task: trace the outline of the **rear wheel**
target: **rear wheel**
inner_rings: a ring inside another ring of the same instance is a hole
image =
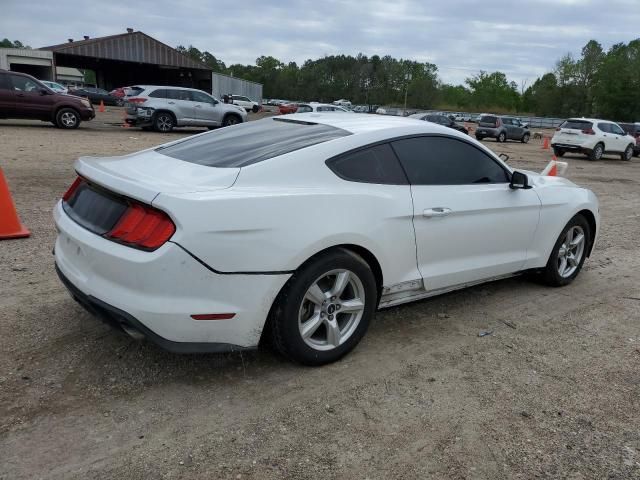
[[[81,121],[78,112],[71,108],[63,108],[58,111],[56,115],[55,124],[58,128],[67,129],[74,129],[78,127]]]
[[[336,249],[320,255],[297,271],[289,280],[278,297],[274,306],[270,325],[273,344],[278,351],[292,360],[309,365],[323,365],[337,360],[352,350],[359,342],[365,334],[377,304],[377,289],[374,276],[368,264],[358,255],[343,249]]]
[[[498,142],[502,143],[506,142],[507,138],[506,133],[504,132],[502,132],[498,135],[497,140]]]
[[[588,155],[588,159],[592,161],[596,161],[601,159],[604,153],[604,146],[602,143],[598,143],[592,150]]]
[[[582,215],[578,214],[571,219],[565,227],[556,242],[554,246],[545,268],[542,274],[542,278],[545,283],[551,286],[563,286],[572,282],[580,272],[586,258],[586,253],[591,237],[590,227],[587,221]]]
[[[175,125],[174,117],[169,113],[165,112],[161,112],[155,115],[153,125],[155,130],[159,132],[168,133],[166,132],[171,132]]]
[[[632,159],[633,155],[633,145],[629,144],[625,150],[621,155],[621,159],[624,161],[629,161]]]

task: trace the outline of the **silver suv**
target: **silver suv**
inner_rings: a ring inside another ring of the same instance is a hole
[[[131,87],[131,94],[125,98],[126,116],[125,122],[132,126],[139,126],[146,130],[152,128],[160,132],[170,132],[174,127],[193,126],[200,126],[212,128],[237,124],[247,121],[247,112],[241,107],[231,104],[223,103],[201,90],[178,87],[144,85]]]

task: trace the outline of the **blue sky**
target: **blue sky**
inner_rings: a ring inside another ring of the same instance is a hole
[[[429,1],[407,0],[382,1],[320,0],[235,0],[137,0],[133,2],[83,2],[65,0],[47,1],[0,0],[0,37],[17,39],[36,47],[65,42],[67,38],[81,39],[85,34],[93,37],[123,32],[129,27],[142,31],[170,45],[192,44],[202,50],[208,50],[226,63],[253,63],[259,55],[272,55],[286,62],[337,54],[389,55],[438,64],[441,79],[450,83],[462,83],[465,78],[481,70],[505,72],[513,81],[532,83],[536,77],[552,69],[557,59],[569,51],[578,56],[582,46],[590,39],[596,39],[606,48],[617,42],[628,41],[640,36],[640,0],[527,0],[513,1],[493,0],[477,1],[469,0]]]

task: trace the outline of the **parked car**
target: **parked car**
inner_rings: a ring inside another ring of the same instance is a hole
[[[633,156],[639,157],[640,153],[640,121],[635,123],[621,123],[617,124],[629,135],[635,139],[635,144],[633,150]]]
[[[298,107],[298,103],[281,103],[279,106],[279,113],[282,115],[296,113]]]
[[[622,160],[631,160],[636,143],[636,139],[623,130],[619,125],[613,122],[599,119],[577,118],[565,120],[557,129],[551,140],[551,145],[557,157],[561,157],[567,152],[580,153],[585,155],[591,160],[600,160],[604,154],[618,154]]]
[[[84,97],[88,98],[90,102],[94,104],[98,104],[102,101],[106,105],[118,106],[122,106],[124,102],[122,98],[115,97],[105,90],[101,88],[88,87],[84,87],[69,91],[70,94],[77,96]]]
[[[364,335],[376,309],[390,307],[472,285],[525,272],[537,273],[548,285],[563,286],[575,280],[594,245],[600,220],[597,196],[562,177],[546,177],[512,170],[487,148],[462,133],[428,122],[378,116],[296,114],[288,117],[272,117],[179,140],[134,154],[104,158],[80,158],[74,166],[79,176],[54,209],[58,237],[54,246],[55,265],[63,283],[81,305],[134,337],[146,337],[167,349],[179,352],[216,352],[257,347],[262,337],[269,337],[278,350],[295,361],[316,366],[334,361],[351,351]]]
[[[519,119],[510,117],[482,114],[478,120],[478,124],[475,136],[479,140],[489,137],[495,139],[499,142],[505,142],[508,140],[517,140],[526,143],[530,140],[531,135],[527,124],[523,124]]]
[[[464,126],[459,124],[452,120],[448,117],[444,115],[436,114],[432,114],[419,113],[411,115],[410,114],[410,118],[414,118],[420,120],[422,120],[434,123],[459,131],[463,133],[468,134],[468,129]]]
[[[312,102],[310,103],[299,104],[297,108],[296,113],[321,112],[334,112],[349,113],[353,113],[352,111],[346,108],[335,105]]]
[[[334,105],[336,105],[344,107],[351,107],[352,103],[348,100],[344,99],[340,99],[333,102],[331,103]]]
[[[52,90],[57,93],[68,93],[68,89],[64,86],[56,82],[44,80],[39,81]]]
[[[256,102],[252,100],[245,96],[237,95],[231,95],[232,103],[239,106],[243,108],[248,112],[252,112],[257,113],[260,109],[260,105]]]
[[[81,122],[90,120],[95,117],[95,112],[91,104],[88,100],[62,93],[57,93],[33,77],[27,74],[3,70],[0,70],[0,118],[7,119],[33,119],[51,122],[59,128],[70,129],[77,128]]]
[[[383,115],[387,115],[387,109],[383,107],[378,107],[375,111],[376,114]]]
[[[247,121],[247,113],[243,108],[236,105],[223,103],[201,90],[177,87],[143,85],[132,87],[138,93],[134,96],[127,96],[125,105],[127,115],[125,120],[128,124],[145,128],[152,128],[160,132],[170,132],[174,127],[193,126],[199,126],[211,128],[238,124]]]

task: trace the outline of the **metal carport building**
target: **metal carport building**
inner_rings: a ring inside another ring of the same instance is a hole
[[[170,85],[197,88],[211,93],[212,81],[212,70],[202,63],[198,62],[142,32],[127,28],[127,33],[95,38],[85,36],[83,40],[75,41],[71,39],[66,43],[41,48],[53,52],[55,65],[60,66],[94,70],[97,86],[108,90],[118,87],[137,84]]]

